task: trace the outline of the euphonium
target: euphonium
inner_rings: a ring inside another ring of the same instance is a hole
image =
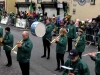
[[[54,41],[60,37],[60,35],[54,39],[49,43],[51,43],[56,42]]]
[[[75,48],[76,47],[80,39],[80,35],[79,37],[78,35],[77,40],[75,44]]]
[[[12,49],[12,51],[16,49],[17,47],[17,45],[15,45]],[[20,40],[22,41],[19,41],[21,44],[23,40]]]

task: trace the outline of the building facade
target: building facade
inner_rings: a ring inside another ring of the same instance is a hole
[[[81,0],[9,0],[11,1],[7,0],[0,0],[0,7],[4,7],[2,8],[5,9],[8,13],[12,11],[17,13],[19,11],[27,11],[27,12],[29,11],[29,7],[31,2],[32,1],[33,9],[37,11],[38,12],[44,13],[47,12],[49,17],[52,17],[53,14],[57,15],[55,16],[60,15],[61,19],[62,18],[64,17],[64,13],[66,12],[72,15],[72,19],[74,20],[75,19],[85,20],[87,18],[89,19],[97,17],[99,14],[100,16],[100,0],[82,0],[87,2],[82,2]]]

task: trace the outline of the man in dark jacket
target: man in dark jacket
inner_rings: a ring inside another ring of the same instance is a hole
[[[63,75],[90,75],[90,72],[87,64],[86,63],[86,62],[79,58],[79,55],[77,50],[74,49],[70,51],[69,55],[69,59],[66,61],[65,66],[68,67],[72,68],[72,70],[65,69]]]
[[[50,57],[50,42],[48,42],[52,40],[52,36],[53,26],[50,22],[50,19],[47,19],[46,21],[47,25],[46,23],[47,29],[46,27],[46,32],[42,39],[43,39],[44,52],[44,55],[40,57],[42,58],[46,57],[46,47],[48,50],[48,55],[47,59],[51,58]]]
[[[17,42],[18,49],[17,54],[17,60],[19,63],[20,67],[22,71],[22,75],[30,75],[29,72],[29,67],[30,61],[31,53],[33,46],[33,44],[29,37],[29,33],[26,31],[25,30],[22,34],[23,38],[23,41],[21,42]]]
[[[5,51],[7,58],[8,62],[6,66],[10,67],[12,64],[11,52],[11,48],[10,48],[7,46],[13,47],[14,38],[10,31],[10,28],[8,27],[5,28],[5,33],[6,33],[4,37],[3,44],[4,42],[4,47],[3,48]]]

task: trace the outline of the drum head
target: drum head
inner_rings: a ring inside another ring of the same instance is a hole
[[[43,37],[44,36],[46,31],[46,27],[43,23],[39,22],[36,27],[35,30],[35,32],[36,36],[41,37]]]

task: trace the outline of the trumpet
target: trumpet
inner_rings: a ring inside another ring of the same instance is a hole
[[[80,41],[80,36],[78,36],[77,39],[78,39],[75,44],[75,48],[77,46],[79,39]]]
[[[12,49],[13,52],[17,47],[17,45],[15,45]],[[22,40],[18,42],[23,43],[22,41],[24,40]]]
[[[60,35],[54,39],[49,43],[51,43],[56,42],[54,41],[60,37]]]

